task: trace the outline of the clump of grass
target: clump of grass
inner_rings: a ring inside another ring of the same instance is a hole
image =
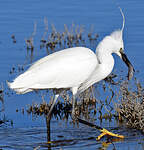
[[[140,82],[136,82],[136,90],[129,89],[128,82],[123,82],[123,83],[120,88],[120,104],[118,104],[116,110],[119,114],[119,118],[121,118],[121,121],[125,121],[126,125],[131,128],[134,128],[140,130],[144,133],[144,89],[141,85]]]
[[[72,103],[68,101],[58,101],[55,105],[52,112],[52,117],[54,117],[58,119],[59,118],[63,120],[66,119],[67,121],[70,115],[71,117],[72,107]],[[77,103],[75,107],[75,112],[77,117],[84,116],[86,117],[84,118],[91,118],[89,117],[90,111],[91,110],[93,109],[91,107],[95,108],[96,101],[97,100],[89,98],[91,99],[88,100],[84,99],[84,100]],[[31,104],[33,105],[28,105],[28,108],[26,110],[28,114],[37,115],[35,116],[40,116],[44,115],[44,116],[48,115],[49,111],[51,107],[51,103],[48,104],[46,101],[43,101],[43,102],[39,104],[35,103]]]
[[[26,110],[28,114],[32,114],[34,117],[34,115],[37,116],[43,116],[41,115],[47,116],[49,112],[51,105],[49,104],[45,101],[43,101],[43,102],[39,104],[35,103],[34,102],[31,106],[30,104]],[[62,102],[58,102],[54,107],[52,113],[52,118],[54,115],[56,119],[57,118],[59,117],[60,119],[64,118],[63,119],[65,118],[68,119],[68,118],[71,113],[71,104],[69,103]]]
[[[51,24],[51,31],[52,32],[48,33],[48,22],[46,18],[44,20],[45,28],[45,30],[43,35],[40,41],[41,42],[40,47],[41,48],[46,48],[48,53],[48,54],[58,49],[74,47],[75,46],[85,46],[86,44],[86,40],[90,39],[89,40],[90,44],[93,44],[90,42],[95,41],[96,41],[98,37],[98,34],[96,34],[89,32],[89,36],[85,36],[84,33],[84,26],[80,25],[74,25],[76,24],[72,23],[71,27],[69,27],[65,24],[64,23],[64,28],[62,32],[58,31],[54,25],[55,24]]]
[[[33,50],[34,48],[34,37],[36,33],[37,24],[35,22],[34,25],[34,30],[30,37],[25,39],[26,47],[27,45],[27,50],[30,50],[28,49]]]

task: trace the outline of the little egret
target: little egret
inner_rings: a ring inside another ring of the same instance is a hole
[[[71,89],[73,96],[72,115],[73,117],[74,112],[75,98],[77,93],[81,93],[95,83],[104,79],[111,73],[114,66],[114,59],[111,53],[116,53],[126,64],[129,68],[128,80],[132,78],[134,69],[130,62],[124,53],[123,35],[123,31],[125,22],[125,18],[123,13],[120,8],[120,11],[123,18],[123,22],[122,29],[117,30],[113,32],[109,35],[105,37],[98,45],[96,49],[96,54],[91,50],[89,48],[81,47],[68,48],[54,53],[47,56],[41,59],[36,62],[26,71],[22,74],[17,77],[12,83],[8,82],[8,86],[19,94],[23,94],[34,90],[43,89]],[[56,101],[59,95],[60,94],[56,93],[53,103],[49,112],[49,116],[50,115]]]

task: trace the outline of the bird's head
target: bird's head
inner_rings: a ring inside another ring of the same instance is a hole
[[[132,78],[133,74],[134,70],[135,71],[132,65],[124,52],[124,45],[122,37],[122,31],[124,30],[119,30],[115,31],[110,35],[111,41],[114,41],[112,42],[113,44],[112,48],[113,46],[112,53],[113,53],[117,54],[125,63],[128,67],[128,80],[130,80]]]
[[[116,41],[114,42],[116,46],[116,47],[113,51],[113,53],[116,53],[125,63],[128,67],[128,80],[130,80],[133,76],[134,71],[135,71],[132,65],[124,52],[124,48],[123,37],[123,31],[125,23],[125,17],[121,9],[120,7],[120,11],[123,18],[123,22],[122,29],[120,30],[115,31],[112,33],[111,33],[110,37],[114,40]]]
[[[108,53],[115,53],[122,58],[121,55],[121,53],[120,52],[124,50],[123,35],[123,31],[125,23],[125,18],[123,13],[120,7],[120,11],[123,18],[123,23],[122,28],[113,32],[109,35],[105,37],[104,38],[98,45],[96,50],[97,54],[102,53],[100,52],[105,53],[105,52]]]

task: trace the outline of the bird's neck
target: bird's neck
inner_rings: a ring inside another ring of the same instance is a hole
[[[112,55],[112,53],[105,51],[100,51],[96,52],[97,57],[100,64],[107,64],[108,63],[109,64],[114,63],[114,59]]]
[[[81,92],[83,91],[95,83],[100,81],[106,78],[111,72],[113,68],[114,64],[114,60],[113,56],[109,53],[110,54],[104,53],[97,55],[96,53],[97,57],[98,61],[99,59],[99,63],[96,68],[93,72],[90,77],[90,79],[86,80],[84,84],[83,83],[82,88],[80,86],[79,91]]]
[[[102,52],[98,51],[100,52],[96,53],[99,63],[99,66],[104,73],[103,75],[106,77],[110,74],[114,66],[114,59],[112,55],[112,53]]]

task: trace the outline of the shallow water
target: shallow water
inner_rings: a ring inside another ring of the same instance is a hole
[[[41,98],[40,95],[34,93],[30,93],[23,95],[18,95],[7,89],[5,81],[7,80],[11,80],[20,73],[19,72],[10,74],[11,67],[21,65],[28,66],[31,62],[31,58],[27,52],[27,51],[24,39],[30,37],[33,31],[35,21],[37,25],[36,35],[34,37],[34,43],[35,47],[33,55],[32,62],[48,54],[45,50],[40,50],[39,46],[40,44],[39,40],[43,35],[45,26],[44,25],[44,16],[48,19],[49,32],[51,32],[50,24],[53,23],[58,31],[63,31],[63,25],[65,24],[69,26],[73,23],[77,25],[84,25],[86,31],[89,30],[91,25],[95,26],[93,31],[99,34],[98,42],[106,35],[117,29],[122,27],[122,18],[119,11],[118,6],[122,8],[126,18],[126,22],[124,32],[125,51],[135,68],[137,77],[143,84],[143,59],[144,53],[143,49],[144,45],[143,39],[144,33],[144,1],[140,0],[138,3],[136,0],[130,1],[130,0],[118,2],[113,0],[105,0],[97,1],[93,0],[89,1],[75,0],[70,1],[60,0],[48,1],[32,0],[30,1],[26,0],[22,1],[14,0],[1,0],[0,5],[0,66],[1,71],[0,76],[0,81],[4,87],[4,111],[0,113],[0,119],[5,115],[6,119],[13,121],[13,127],[10,122],[9,122],[0,127],[0,148],[5,149],[32,149],[40,145],[39,149],[48,149],[46,129],[45,118],[43,117],[34,118],[26,113],[16,112],[16,109],[25,108],[34,101],[41,102]],[[78,127],[68,123],[59,120],[53,119],[51,123],[51,139],[57,143],[51,143],[52,149],[97,149],[111,149],[115,148],[120,150],[137,149],[141,150],[144,149],[144,136],[136,130],[129,130],[123,126],[121,128],[116,122],[103,122],[103,126],[113,130],[115,132],[119,132],[127,137],[122,141],[113,142],[113,144],[107,144],[107,146],[102,146],[107,139],[97,142],[94,138],[100,133],[94,129],[81,125]],[[127,69],[120,59],[114,56],[116,60],[115,70]],[[13,43],[12,35],[15,35],[16,43]],[[95,47],[97,43],[92,47],[95,52]],[[124,71],[124,76],[127,76]]]

